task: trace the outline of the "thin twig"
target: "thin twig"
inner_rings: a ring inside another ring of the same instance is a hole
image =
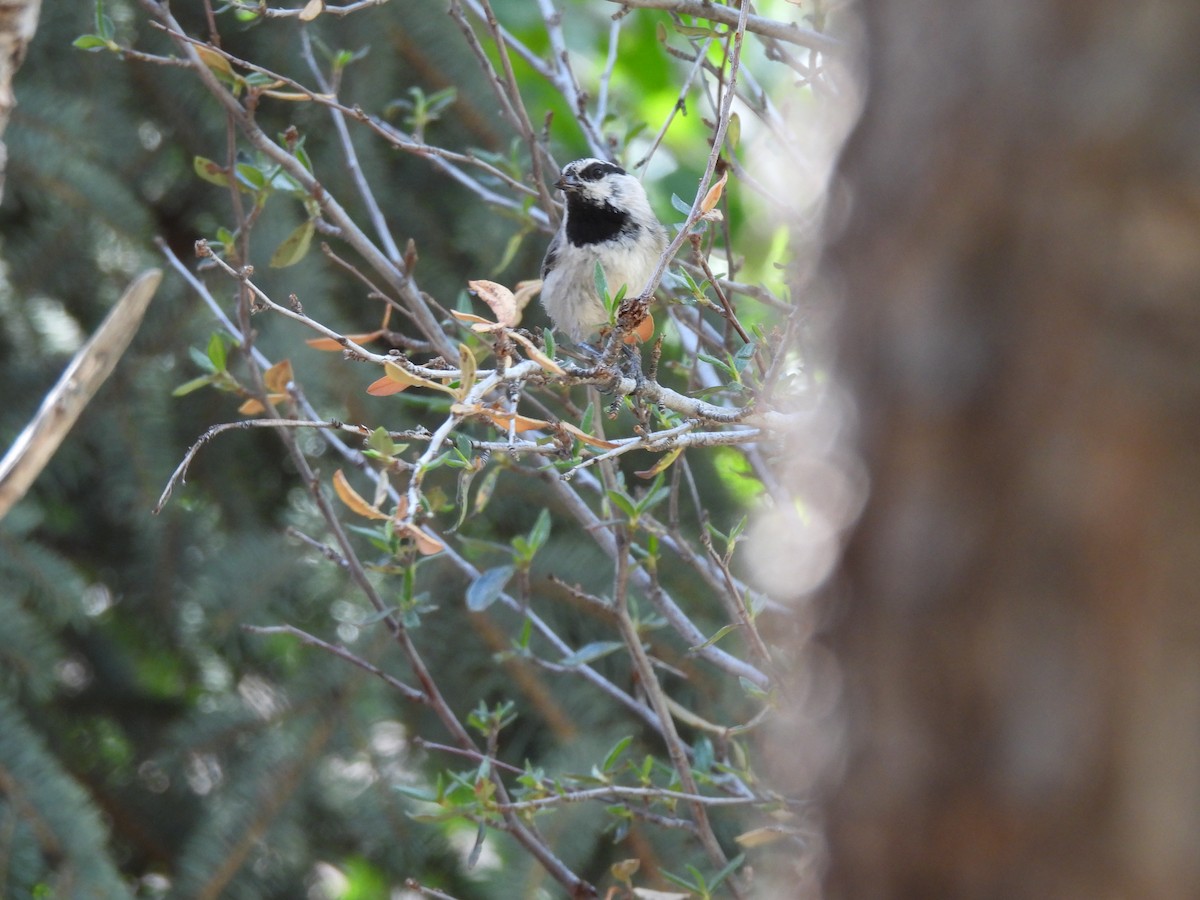
[[[376,676],[403,695],[408,700],[422,704],[429,703],[426,695],[414,689],[343,647],[329,643],[292,625],[268,626],[259,626],[244,624],[240,627],[247,632],[260,635],[273,635],[282,634],[294,637],[307,645],[318,648]]]

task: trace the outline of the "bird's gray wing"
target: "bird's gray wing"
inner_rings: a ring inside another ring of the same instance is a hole
[[[563,238],[563,234],[560,229],[552,239],[547,249],[541,268],[541,277],[544,281],[550,272],[554,269],[561,249]]]

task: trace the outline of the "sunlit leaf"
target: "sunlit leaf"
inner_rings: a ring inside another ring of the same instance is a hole
[[[300,13],[299,18],[301,22],[308,22],[317,18],[324,10],[325,5],[324,0],[309,0]]]

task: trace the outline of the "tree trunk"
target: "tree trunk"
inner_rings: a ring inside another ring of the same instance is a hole
[[[1200,898],[1200,189],[1200,4],[1195,2],[878,0],[864,5],[869,44],[867,105],[840,167],[854,205],[828,261],[842,284],[841,362],[859,405],[862,448],[871,477],[871,497],[846,554],[840,578],[848,589],[831,626],[845,676],[846,767],[826,802],[830,898]]]

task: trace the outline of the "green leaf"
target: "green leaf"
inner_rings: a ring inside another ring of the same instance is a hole
[[[399,611],[398,607],[390,607],[375,612],[363,618],[356,624],[360,627],[376,624]]]
[[[636,520],[638,514],[637,509],[632,500],[623,493],[615,490],[609,490],[607,494],[608,499],[624,513],[630,521]]]
[[[728,144],[731,149],[735,150],[740,142],[741,130],[741,124],[739,114],[734,111],[730,118],[726,134],[726,139]]]
[[[115,28],[111,18],[104,11],[104,5],[103,0],[96,0],[95,9],[95,26],[97,34],[106,40],[111,40],[115,33]]]
[[[671,199],[671,204],[678,212],[682,213],[685,217],[691,215],[691,205],[683,200],[677,195],[673,193]]]
[[[221,187],[228,187],[230,183],[228,174],[223,167],[211,160],[201,156],[195,156],[193,163],[194,172],[203,180]]]
[[[227,359],[226,346],[220,334],[214,331],[210,336],[206,351],[207,360],[211,361],[216,371],[225,371],[227,367]]]
[[[475,514],[482,514],[487,506],[493,494],[501,469],[498,467],[493,467],[488,471],[475,495],[474,510]]]
[[[739,676],[739,683],[746,694],[752,698],[762,701],[768,700],[769,696],[768,692],[764,690],[753,682],[743,676]]]
[[[302,192],[300,185],[290,174],[282,171],[278,171],[271,176],[270,183],[272,189],[278,191],[286,193],[297,194]]]
[[[212,360],[204,353],[194,347],[189,347],[188,352],[191,359],[196,366],[205,372],[214,373],[218,371]]]
[[[469,509],[469,492],[470,486],[478,470],[465,463],[457,479],[456,499],[455,504],[459,512],[456,522],[448,529],[446,533],[455,533],[461,527],[467,516]],[[459,454],[463,452],[458,449]]]
[[[397,451],[397,446],[389,434],[386,428],[379,426],[372,432],[368,438],[367,443],[368,448],[372,449],[385,456],[393,456]]]
[[[706,737],[700,737],[693,747],[693,757],[692,770],[697,773],[708,773],[712,768],[715,757],[711,740]]]
[[[561,665],[569,667],[580,666],[610,654],[624,647],[624,643],[617,641],[596,641],[586,645],[559,661]]]
[[[91,52],[95,52],[106,49],[118,49],[116,45],[110,41],[96,34],[87,34],[77,38],[71,43],[75,48]]]
[[[536,553],[545,543],[550,533],[551,527],[551,517],[548,509],[543,508],[540,512],[536,521],[529,535],[528,540],[532,553]]]
[[[682,877],[660,868],[659,874],[671,882],[689,891],[699,891],[702,889],[699,886],[688,881]]]
[[[311,220],[307,220],[299,226],[280,244],[271,257],[270,266],[276,268],[288,267],[301,261],[308,252],[312,238],[315,232],[315,223]]]
[[[503,565],[486,570],[477,577],[467,589],[466,600],[468,609],[474,612],[482,612],[497,600],[516,570],[514,565]]]
[[[704,353],[697,353],[698,358],[720,369],[730,378],[736,378],[736,370],[729,363],[725,361]]]
[[[307,171],[311,174],[313,170],[311,161],[302,143],[296,146],[294,153],[296,158]],[[299,186],[298,183],[293,180],[291,182],[298,190]]]
[[[267,182],[263,172],[254,166],[247,163],[240,163],[235,166],[235,171],[240,181],[252,190],[257,191],[261,190],[266,186]]]
[[[204,375],[191,380],[175,388],[172,392],[172,396],[177,397],[181,397],[207,386],[213,382],[214,375]]]
[[[619,740],[609,752],[606,756],[601,769],[606,772],[611,771],[619,758],[632,742],[632,736],[626,736]]]
[[[598,296],[606,301],[610,298],[606,273],[598,260],[595,265],[593,274],[594,280],[594,285]]]
[[[738,624],[727,624],[721,628],[708,639],[701,644],[689,648],[688,652],[694,653],[710,646],[717,642],[726,635],[740,627]]]
[[[439,794],[423,788],[411,786],[401,783],[396,783],[391,788],[404,796],[425,802],[431,803],[435,803],[439,802],[441,798]]]
[[[493,269],[493,274],[498,275],[504,271],[514,258],[522,243],[526,234],[526,231],[519,231],[510,236],[500,260]]]
[[[745,854],[741,853],[728,862],[713,878],[709,889],[714,890],[743,864],[745,858]]]
[[[753,357],[757,347],[754,342],[742,345],[733,357],[734,367],[738,373],[742,372]]]

